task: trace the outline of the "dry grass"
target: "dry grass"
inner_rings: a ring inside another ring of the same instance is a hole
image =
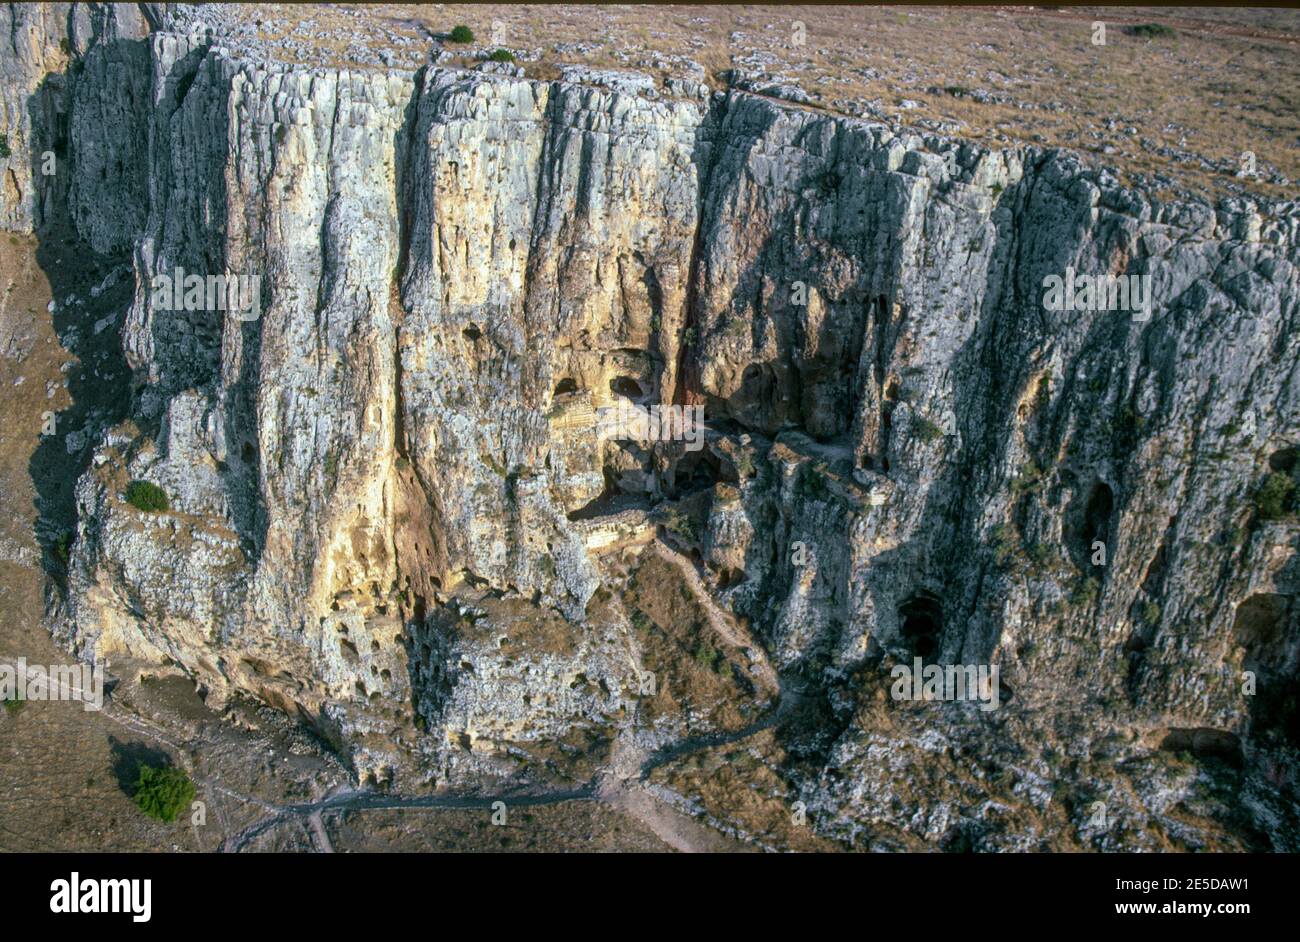
[[[347,64],[342,31],[368,48],[394,48],[407,56],[398,63],[415,68],[434,41],[460,23],[472,27],[477,39],[458,63],[499,45],[517,52],[533,78],[554,78],[557,64],[580,63],[672,74],[688,59],[702,65],[710,85],[723,88],[723,71],[737,66],[752,72],[756,63],[817,97],[817,107],[839,114],[861,110],[861,103],[905,125],[936,129],[989,144],[1024,143],[1075,148],[1130,174],[1163,174],[1175,185],[1210,194],[1241,190],[1279,198],[1295,197],[1295,187],[1233,177],[1242,151],[1254,152],[1260,170],[1275,170],[1293,182],[1300,178],[1300,10],[1219,8],[1006,8],[872,7],[421,5],[382,4],[364,7],[267,5],[242,12],[262,21],[262,37],[319,44],[296,57],[328,65]],[[1161,22],[1176,30],[1174,37],[1151,40],[1125,33],[1126,25]],[[981,90],[1008,100],[984,103],[945,90]],[[1107,23],[1105,46],[1092,45],[1092,22]],[[806,43],[794,45],[795,21],[805,23]]]
[[[739,729],[755,721],[757,714],[770,705],[747,676],[746,657],[709,628],[707,616],[686,585],[679,570],[655,553],[644,553],[623,595],[643,664],[657,676],[656,696],[642,700],[643,719],[686,714],[690,727],[698,716],[705,718],[713,729]]]

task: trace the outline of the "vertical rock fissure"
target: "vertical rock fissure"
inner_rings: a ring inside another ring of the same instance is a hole
[[[693,405],[703,403],[704,399],[695,362],[695,352],[701,344],[698,337],[686,343],[686,338],[694,332],[698,319],[700,264],[707,225],[713,222],[710,199],[731,97],[729,92],[723,99],[711,103],[708,115],[699,127],[698,134],[710,133],[712,138],[705,167],[696,177],[699,182],[696,217],[689,260],[682,341],[679,345],[675,384],[671,402],[675,405]]]

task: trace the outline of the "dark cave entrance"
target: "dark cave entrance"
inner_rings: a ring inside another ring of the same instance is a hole
[[[1110,553],[1109,539],[1110,523],[1114,505],[1113,493],[1110,487],[1104,483],[1098,481],[1093,488],[1086,505],[1083,526],[1083,531],[1086,541],[1088,556],[1091,561],[1094,544],[1100,542],[1106,546],[1107,559]]]
[[[1296,635],[1300,633],[1300,615],[1295,600],[1277,593],[1256,593],[1239,604],[1234,621],[1233,640],[1244,649],[1243,669],[1255,673],[1256,691],[1249,701],[1250,733],[1252,738],[1283,743],[1292,747],[1300,747],[1300,667],[1297,663]]]
[[[632,378],[624,376],[617,376],[610,380],[611,393],[633,400],[640,400],[644,394],[640,384]]]
[[[672,468],[671,483],[665,489],[665,495],[671,499],[680,499],[705,490],[711,490],[719,481],[736,486],[739,482],[738,476],[732,468],[723,464],[711,450],[704,448],[695,452],[685,452]]]
[[[1286,447],[1271,454],[1268,460],[1270,468],[1274,472],[1289,473],[1294,471],[1300,455],[1300,450],[1295,447]]]
[[[686,481],[680,485],[680,492],[684,495],[712,488],[719,479],[719,475],[714,462],[700,461],[695,463]]]
[[[899,606],[898,613],[901,625],[901,635],[914,657],[919,657],[924,661],[930,661],[938,654],[943,631],[943,613],[941,601],[929,592],[919,591],[912,595]]]
[[[1240,738],[1232,732],[1208,727],[1195,728],[1170,728],[1158,746],[1161,751],[1189,754],[1200,760],[1216,759],[1233,768],[1240,769],[1244,761]]]
[[[561,395],[574,393],[578,391],[578,387],[576,382],[573,378],[565,377],[558,382],[554,390],[553,398]]]
[[[723,568],[717,574],[717,584],[718,588],[723,590],[731,588],[744,582],[746,578],[746,574],[743,569],[733,568]]]
[[[1110,542],[1111,521],[1114,509],[1114,494],[1110,486],[1098,480],[1092,486],[1081,508],[1077,502],[1072,503],[1073,524],[1069,527],[1070,538],[1067,545],[1068,552],[1076,566],[1086,575],[1096,574],[1099,578],[1114,552]],[[1102,562],[1094,562],[1095,546],[1099,542],[1104,546]]]

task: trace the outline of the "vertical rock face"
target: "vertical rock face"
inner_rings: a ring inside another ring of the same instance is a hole
[[[11,3],[0,6],[0,133],[8,146],[0,150],[0,228],[13,232],[31,232],[50,221],[54,202],[66,193],[72,139],[84,142],[85,151],[76,155],[77,163],[97,175],[114,173],[112,183],[103,187],[100,198],[113,201],[94,208],[99,212],[123,209],[126,177],[141,183],[140,168],[124,164],[134,155],[120,138],[139,135],[140,124],[134,96],[145,73],[144,48],[139,41],[149,33],[151,20],[157,22],[156,4]],[[87,83],[100,89],[89,103],[75,109],[78,123],[71,126],[73,80],[82,76],[84,68]],[[104,94],[104,89],[118,87],[119,95]]]
[[[122,343],[137,380],[131,421],[108,431],[77,488],[78,524],[57,634],[83,655],[173,665],[196,679],[214,704],[240,691],[301,715],[330,737],[364,775],[463,779],[494,766],[511,744],[642,737],[629,718],[645,652],[604,552],[664,501],[692,520],[665,537],[692,555],[708,585],[707,624],[734,625],[756,702],[769,674],[825,709],[779,773],[828,836],[848,843],[1034,847],[1060,832],[1090,842],[1082,799],[1060,812],[1050,784],[1070,762],[1094,761],[1092,796],[1132,817],[1098,846],[1149,847],[1141,821],[1164,814],[1178,794],[1145,765],[1170,731],[1211,729],[1276,759],[1296,738],[1241,691],[1245,669],[1270,691],[1294,689],[1300,645],[1296,519],[1264,519],[1253,499],[1268,472],[1295,473],[1300,414],[1296,207],[1156,202],[1059,152],[991,151],[782,106],[739,92],[706,103],[436,69],[410,74],[316,70],[237,59],[206,43],[148,28],[120,11],[86,32],[76,8],[8,8],[3,118],[25,151],[62,120],[70,132],[66,206],[79,234],[99,252],[130,258],[137,284]],[[913,660],[999,667],[1003,708],[887,702],[890,667]],[[610,440],[592,416],[625,401],[701,404],[710,427],[701,450]],[[1045,309],[1044,279],[1067,271],[1150,277],[1152,313]],[[182,303],[156,285],[178,273],[251,279],[248,311]],[[38,227],[46,211],[29,162],[6,162],[4,227]],[[147,514],[123,500],[131,480],[161,485],[171,509]],[[1252,795],[1276,845],[1290,842],[1295,815]],[[67,34],[79,65],[71,91],[48,75],[67,66],[42,59]],[[975,750],[987,764],[917,787]],[[713,722],[697,711],[681,729]]]

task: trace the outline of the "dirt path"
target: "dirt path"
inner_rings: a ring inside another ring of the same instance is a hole
[[[610,783],[602,788],[599,798],[651,830],[663,842],[677,851],[685,853],[710,853],[729,852],[744,849],[742,845],[725,837],[688,815],[678,811],[654,795],[641,783],[624,782],[619,784]]]
[[[312,838],[318,852],[332,854],[334,851],[325,828],[321,813],[317,811],[309,815],[307,819]]]
[[[754,651],[759,657],[751,662],[751,674],[763,689],[771,696],[779,696],[780,684],[775,671],[763,653],[762,649],[734,620],[731,616],[720,608],[706,586],[695,564],[686,557],[657,540],[645,551],[653,553],[679,570],[685,583],[693,594],[695,601],[705,614],[710,628],[730,645],[743,651]]]
[[[496,802],[503,802],[513,808],[535,807],[575,801],[589,801],[598,798],[594,785],[574,789],[535,793],[506,792],[480,796],[414,796],[347,789],[310,803],[269,806],[272,813],[224,840],[220,849],[224,852],[238,852],[247,848],[254,839],[271,829],[294,819],[304,821],[319,851],[333,853],[323,822],[324,813],[375,810],[416,810],[420,809],[491,810]]]
[[[413,795],[378,792],[348,787],[338,788],[319,800],[294,803],[278,803],[228,787],[218,778],[199,774],[187,759],[188,748],[160,725],[110,703],[99,715],[137,736],[166,747],[191,776],[201,794],[206,797],[223,836],[217,848],[222,852],[236,853],[250,849],[258,838],[295,821],[305,829],[316,852],[334,853],[324,818],[328,814],[373,810],[491,810],[499,800],[514,809],[576,802],[599,801],[642,824],[668,846],[683,853],[753,850],[711,828],[657,796],[644,781],[650,771],[671,760],[745,738],[776,723],[793,701],[789,696],[768,717],[743,729],[728,733],[691,738],[653,752],[638,747],[630,737],[624,737],[616,744],[612,763],[591,782],[571,788],[542,791],[507,790],[485,795]],[[221,809],[225,799],[260,809],[258,819],[234,831]],[[195,844],[202,847],[196,829]]]

